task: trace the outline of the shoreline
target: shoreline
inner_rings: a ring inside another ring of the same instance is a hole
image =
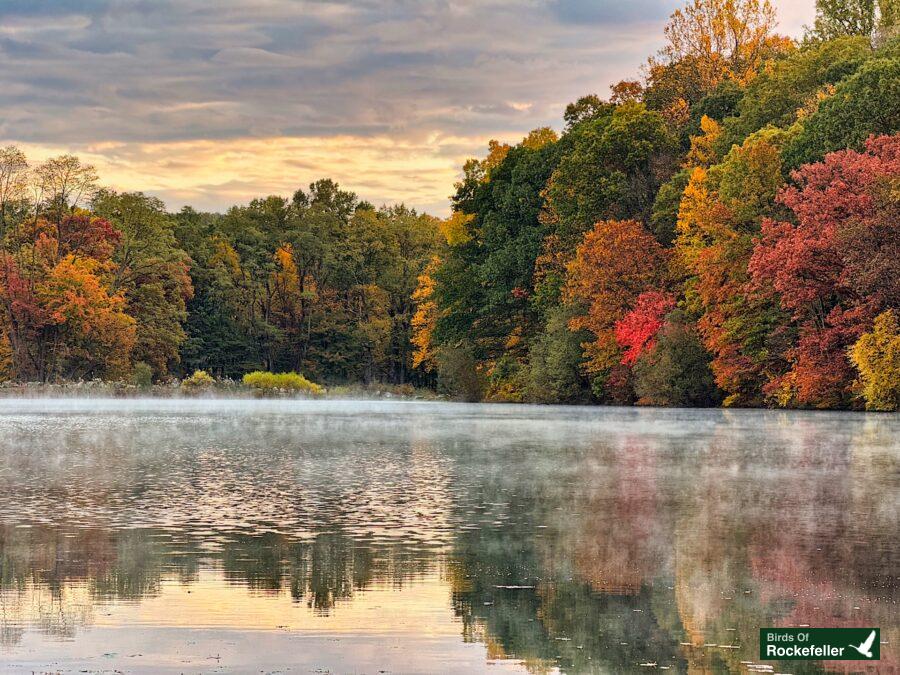
[[[327,388],[322,394],[316,395],[294,390],[262,390],[251,388],[239,382],[221,381],[202,389],[186,389],[179,380],[169,384],[156,384],[144,386],[120,382],[87,381],[83,382],[48,383],[0,383],[0,399],[83,398],[160,399],[224,399],[247,400],[269,399],[302,400],[342,399],[401,400],[419,401],[423,400],[444,401],[449,400],[433,391],[400,385],[371,384],[340,385]]]
[[[50,384],[30,383],[0,383],[0,400],[38,400],[42,399],[83,400],[95,399],[212,401],[216,400],[251,401],[374,401],[456,403],[474,405],[556,408],[643,410],[733,411],[846,413],[851,414],[876,414],[887,417],[896,416],[896,412],[875,411],[841,408],[785,408],[774,406],[711,406],[702,407],[639,405],[608,405],[593,403],[570,404],[546,403],[531,401],[499,401],[493,400],[467,401],[446,396],[430,390],[401,385],[371,384],[340,385],[326,388],[322,394],[316,395],[294,390],[260,390],[245,386],[239,382],[220,381],[201,390],[185,389],[178,380],[170,384],[158,384],[142,386],[118,382],[89,381]]]

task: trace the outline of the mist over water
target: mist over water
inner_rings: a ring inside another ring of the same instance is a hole
[[[464,672],[495,671],[630,672],[667,667],[673,672],[744,672],[757,661],[760,626],[880,626],[882,668],[899,667],[900,416],[851,413],[546,407],[420,402],[160,399],[2,399],[0,403],[0,671],[251,672],[276,670],[350,672]],[[806,672],[845,668],[839,663],[802,665]],[[778,672],[801,672],[796,663],[773,664]]]

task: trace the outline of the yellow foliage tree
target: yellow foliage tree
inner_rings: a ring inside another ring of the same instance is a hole
[[[412,332],[411,341],[415,348],[413,355],[413,366],[422,368],[427,372],[432,372],[436,365],[436,357],[432,338],[438,315],[438,308],[433,296],[435,285],[432,275],[441,262],[439,258],[435,256],[418,279],[418,285],[412,296],[416,310],[411,320]]]
[[[556,142],[559,138],[556,132],[549,127],[541,127],[531,131],[521,142],[522,146],[533,150],[537,150],[548,144]]]
[[[715,120],[703,114],[700,125],[702,134],[691,137],[691,146],[684,163],[684,168],[708,167],[717,162],[719,158],[714,148],[722,132],[721,125]]]
[[[850,349],[850,358],[859,372],[863,395],[866,400],[866,409],[876,411],[897,411],[900,406],[900,332],[894,310],[887,310],[876,317],[872,330],[862,335]]]
[[[13,354],[12,348],[8,336],[5,331],[0,330],[0,382],[8,381],[14,376]]]
[[[439,228],[449,246],[457,246],[466,243],[472,238],[466,225],[474,218],[474,214],[468,214],[458,211],[454,211],[448,219],[440,221]]]
[[[700,85],[708,91],[727,78],[746,84],[754,76],[769,53],[773,39],[772,31],[776,23],[775,11],[769,0],[694,0],[685,7],[674,11],[664,31],[668,42],[659,55],[664,63],[690,62]],[[651,59],[651,67],[661,62],[657,59]]]
[[[271,276],[271,285],[273,294],[272,303],[272,311],[278,318],[280,323],[290,332],[298,331],[303,318],[303,310],[302,295],[299,272],[294,259],[292,245],[284,244],[275,251],[275,269]]]

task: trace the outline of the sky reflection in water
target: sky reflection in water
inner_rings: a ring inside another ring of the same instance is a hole
[[[758,628],[770,625],[881,626],[882,668],[897,667],[900,515],[900,417],[885,415],[748,411],[693,411],[319,401],[0,401],[0,670],[170,670],[174,672],[239,672],[263,669],[420,672],[512,669],[613,672],[647,671],[651,662],[675,672],[743,672],[758,659]],[[781,672],[817,672],[823,664],[772,664]]]

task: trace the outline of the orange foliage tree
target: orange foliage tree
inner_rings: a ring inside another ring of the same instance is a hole
[[[783,182],[779,154],[781,133],[767,131],[752,136],[741,146],[733,148],[722,162],[709,168],[695,167],[684,191],[678,215],[676,247],[677,259],[685,278],[686,305],[699,318],[698,327],[706,348],[713,356],[711,367],[718,386],[729,395],[728,404],[759,404],[761,388],[781,363],[778,359],[781,351],[776,344],[783,319],[771,301],[749,291],[747,266],[753,249],[753,240],[763,217],[772,212],[777,191]]]
[[[586,313],[573,318],[570,323],[571,330],[588,329],[597,339],[584,345],[588,371],[596,373],[608,371],[621,362],[622,356],[615,334],[616,322],[633,309],[639,296],[647,290],[664,288],[668,282],[668,254],[650,233],[638,222],[629,220],[610,220],[598,222],[585,236],[568,268],[564,297],[567,301],[578,303],[586,308]]]
[[[432,275],[441,262],[436,255],[418,278],[418,284],[412,296],[416,309],[411,321],[412,333],[412,343],[415,349],[413,356],[413,368],[420,367],[427,372],[432,372],[436,366],[436,360],[435,347],[433,343],[433,333],[437,321],[438,307],[433,297],[435,285]]]
[[[789,39],[773,35],[776,19],[775,12],[769,0],[692,0],[684,8],[676,9],[665,28],[667,43],[648,63],[648,86],[644,100],[661,109],[673,111],[695,102],[722,82],[728,80],[744,85],[753,79],[766,59],[779,52],[791,48]]]
[[[31,221],[23,230],[12,252],[4,253],[0,262],[0,318],[12,352],[15,375],[22,379],[87,378],[125,374],[129,368],[131,351],[135,343],[135,320],[128,315],[124,294],[112,289],[117,267],[111,257],[121,234],[103,219],[76,212],[54,223],[40,219]]]

